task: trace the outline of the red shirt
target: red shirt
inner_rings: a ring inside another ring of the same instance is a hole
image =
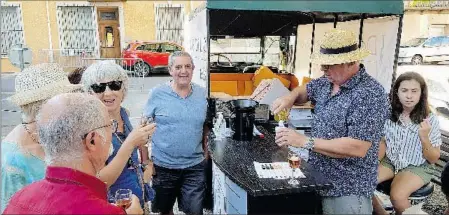
[[[31,184],[25,187],[19,191],[10,199],[9,203],[4,211],[4,214],[127,214],[124,210],[107,202],[107,187],[102,181],[92,176],[70,168],[56,167],[47,167],[45,179]]]

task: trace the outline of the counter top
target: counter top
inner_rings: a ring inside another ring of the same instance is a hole
[[[327,189],[332,187],[331,183],[320,173],[303,160],[300,168],[307,178],[298,178],[300,185],[295,187],[288,184],[288,179],[275,179],[259,178],[254,167],[253,161],[264,163],[269,162],[287,162],[288,147],[280,147],[276,145],[274,140],[275,134],[267,131],[266,127],[270,130],[267,126],[256,126],[265,135],[264,139],[254,137],[252,141],[236,141],[231,138],[219,140],[210,139],[209,144],[209,149],[212,160],[224,173],[229,178],[235,183],[243,188],[249,195],[258,196],[289,194],[319,190]]]

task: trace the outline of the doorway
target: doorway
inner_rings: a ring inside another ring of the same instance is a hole
[[[99,39],[100,41],[100,58],[120,58],[121,56],[120,37],[119,26],[120,28],[119,19],[118,7],[98,7],[97,10]]]

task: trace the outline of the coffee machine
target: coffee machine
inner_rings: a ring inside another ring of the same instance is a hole
[[[234,133],[232,139],[239,141],[251,141],[253,137],[254,126],[255,116],[255,109],[257,105],[256,101],[248,99],[239,99],[230,101],[231,111],[231,118],[230,120],[231,124],[231,128]]]

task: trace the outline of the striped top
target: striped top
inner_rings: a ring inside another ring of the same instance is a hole
[[[408,125],[403,125],[400,120],[396,123],[388,119],[385,125],[385,136],[387,149],[386,150],[386,155],[390,160],[394,166],[396,171],[398,171],[411,165],[415,166],[419,166],[425,163],[426,159],[424,158],[422,150],[423,150],[420,138],[418,132],[420,125],[412,122],[408,123]],[[429,121],[430,119],[431,129],[429,135],[430,142],[435,147],[439,147],[442,143],[438,119],[434,114],[430,114]]]

